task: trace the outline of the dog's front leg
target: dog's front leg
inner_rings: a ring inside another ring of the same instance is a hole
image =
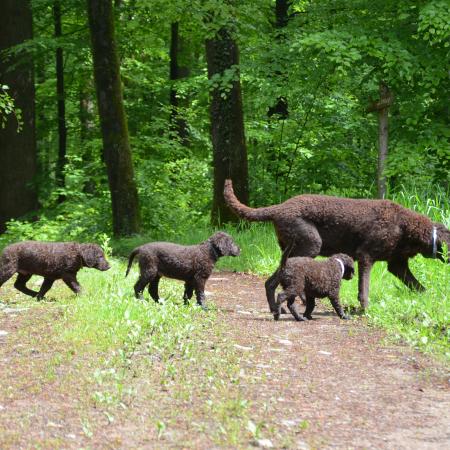
[[[305,321],[305,319],[302,315],[301,316],[297,310],[295,303],[295,295],[293,295],[288,298],[287,305],[289,310],[297,322],[298,321]]]
[[[47,278],[45,278],[38,293],[36,297],[38,301],[39,300],[42,300],[46,294],[52,286],[54,282],[54,280]]]
[[[331,303],[336,313],[340,318],[344,320],[348,320],[350,318],[344,312],[339,300],[339,293],[334,293],[329,296],[330,300]]]
[[[286,300],[286,295],[284,292],[280,292],[277,297],[277,298],[273,312],[274,320],[278,321],[280,317],[282,309],[282,302],[283,304]]]
[[[408,265],[408,259],[399,259],[395,260],[388,261],[388,270],[394,275],[398,278],[407,286],[411,289],[419,291],[424,291],[425,289],[423,285],[417,280],[411,272]]]
[[[365,256],[358,258],[358,299],[364,311],[368,308],[369,289],[370,273],[373,265],[373,261],[368,256]]]

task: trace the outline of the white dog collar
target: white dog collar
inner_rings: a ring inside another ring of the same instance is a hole
[[[435,258],[436,258],[437,252],[437,228],[435,227],[433,227],[432,234],[432,257]]]
[[[341,259],[337,258],[334,259],[340,264],[342,273],[341,275],[341,279],[343,277],[345,272],[345,268],[344,264]]]

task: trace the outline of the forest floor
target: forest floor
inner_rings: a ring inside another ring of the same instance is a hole
[[[240,273],[216,272],[207,283],[208,303],[217,305],[216,320],[192,338],[201,340],[201,351],[195,363],[176,355],[165,361],[151,358],[146,352],[136,351],[127,363],[125,378],[100,376],[97,368],[97,356],[66,348],[53,335],[53,325],[63,314],[57,302],[22,303],[23,296],[14,294],[11,285],[2,287],[17,299],[0,306],[0,448],[147,448],[151,449],[178,448],[208,449],[215,448],[362,449],[448,449],[450,445],[450,389],[448,369],[445,364],[405,346],[389,342],[383,332],[367,326],[363,317],[341,322],[331,310],[327,301],[318,304],[313,321],[297,323],[287,314],[276,323],[268,312],[262,278]]]

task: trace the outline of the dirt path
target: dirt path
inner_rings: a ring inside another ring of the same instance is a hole
[[[268,313],[262,283],[254,277],[240,274],[222,274],[211,279],[208,288],[221,311],[222,320],[226,321],[229,337],[234,340],[242,354],[242,367],[250,373],[256,372],[261,379],[256,383],[249,383],[246,394],[252,398],[254,414],[260,416],[265,404],[269,403],[271,419],[293,436],[290,443],[293,448],[312,447],[323,448],[450,449],[450,399],[449,380],[425,357],[404,347],[379,345],[383,334],[370,329],[359,320],[341,321],[333,314],[319,305],[314,315],[316,321],[297,323],[289,316],[285,316],[278,322],[273,321]],[[292,433],[292,428],[308,428],[308,433]],[[303,435],[309,436],[305,442]]]
[[[62,313],[58,304],[42,304],[22,310],[20,297],[14,307],[0,310],[0,361],[0,448],[106,448],[185,449],[239,448],[336,449],[450,449],[450,392],[448,375],[440,364],[406,347],[383,344],[383,334],[366,326],[363,320],[340,321],[330,310],[326,301],[316,309],[314,321],[298,323],[286,316],[276,323],[268,312],[262,279],[245,274],[215,273],[208,282],[208,301],[217,304],[220,332],[204,328],[202,357],[194,363],[176,357],[169,361],[176,374],[171,378],[167,363],[155,361],[149,364],[147,354],[137,352],[125,386],[135,393],[112,404],[92,402],[92,391],[108,387],[96,385],[89,374],[95,367],[95,356],[78,355],[52,341],[52,324]],[[220,363],[220,358],[235,365],[228,373]],[[217,374],[217,370],[223,370],[223,384]]]

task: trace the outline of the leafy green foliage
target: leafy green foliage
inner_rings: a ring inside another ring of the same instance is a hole
[[[22,124],[21,117],[21,112],[19,108],[15,107],[14,100],[8,93],[9,87],[6,85],[0,85],[0,129],[5,127],[7,121],[9,116],[15,115],[17,122],[17,131],[19,132],[21,128]]]

